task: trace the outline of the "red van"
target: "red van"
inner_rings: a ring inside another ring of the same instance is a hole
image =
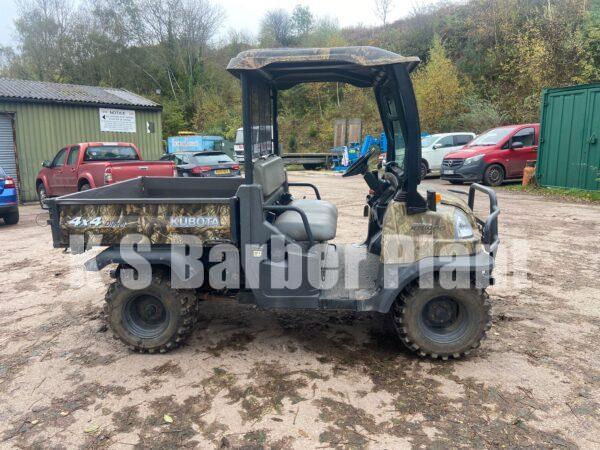
[[[515,179],[522,178],[527,160],[536,160],[540,128],[538,123],[499,127],[486,131],[458,151],[446,155],[442,161],[441,170],[441,179],[449,181],[453,184],[461,184],[465,182],[482,182],[489,186],[498,186],[508,179]]]

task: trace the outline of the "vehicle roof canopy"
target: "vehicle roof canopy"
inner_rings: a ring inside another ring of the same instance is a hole
[[[279,89],[286,89],[300,83],[309,82],[344,82],[359,87],[373,87],[381,76],[381,69],[385,66],[400,64],[405,64],[410,72],[417,66],[420,61],[418,57],[407,57],[379,48],[368,46],[355,46],[353,47],[319,48],[285,48],[248,50],[240,53],[229,62],[227,69],[234,75],[239,77],[242,72],[253,72],[259,74]]]

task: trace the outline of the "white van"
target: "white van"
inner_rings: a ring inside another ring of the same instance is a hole
[[[253,147],[255,157],[271,153],[273,148],[272,141],[273,138],[272,133],[272,128],[269,124],[264,126],[254,126],[252,139],[253,143]],[[236,132],[236,136],[234,144],[234,149],[236,160],[240,163],[244,163],[244,143],[243,128],[238,128]]]
[[[449,153],[458,150],[476,137],[475,133],[467,132],[454,132],[450,133],[442,133],[430,135],[422,138],[422,152],[421,175],[422,180],[428,174],[434,172],[439,174],[444,156]]]

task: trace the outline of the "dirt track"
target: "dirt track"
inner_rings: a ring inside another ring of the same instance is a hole
[[[465,361],[440,363],[423,361],[402,350],[393,337],[382,333],[380,316],[343,313],[309,313],[263,311],[233,303],[205,302],[199,326],[186,347],[166,355],[133,355],[106,330],[101,313],[108,275],[93,276],[81,270],[80,265],[89,255],[77,257],[52,249],[50,230],[43,227],[47,215],[33,205],[22,208],[22,223],[15,227],[0,226],[0,447],[99,447],[128,448],[136,445],[146,448],[199,447],[294,448],[399,448],[423,445],[437,447],[600,447],[600,241],[600,207],[560,202],[500,191],[502,248],[498,258],[497,285],[489,290],[494,308],[494,326],[481,348]],[[340,209],[337,242],[361,242],[367,230],[362,208],[366,185],[359,179],[296,171],[290,176],[294,181],[309,180],[319,186],[324,198],[335,202]],[[445,188],[438,180],[428,180],[427,185]]]

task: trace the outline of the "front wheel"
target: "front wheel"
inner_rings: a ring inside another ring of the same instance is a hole
[[[153,275],[151,283],[147,288],[139,290],[131,290],[125,287],[119,279],[110,286],[107,292],[105,310],[107,319],[113,334],[127,345],[132,350],[144,353],[167,352],[178,347],[185,342],[192,332],[197,315],[197,300],[194,291],[172,289],[167,272],[160,272]]]
[[[37,191],[39,203],[41,208],[44,209],[48,209],[48,207],[46,203],[47,198],[48,198],[46,190],[44,185],[40,183],[37,187]]]
[[[403,292],[395,302],[390,312],[394,327],[401,341],[406,347],[424,357],[447,359],[451,357],[457,359],[469,354],[471,350],[478,347],[491,326],[491,308],[486,291],[479,289],[461,289],[445,290],[437,283],[432,289],[421,289],[416,286],[412,286]]]
[[[492,164],[487,167],[484,173],[483,180],[484,184],[490,186],[498,186],[502,184],[504,180],[505,176],[503,167],[498,164]]]

